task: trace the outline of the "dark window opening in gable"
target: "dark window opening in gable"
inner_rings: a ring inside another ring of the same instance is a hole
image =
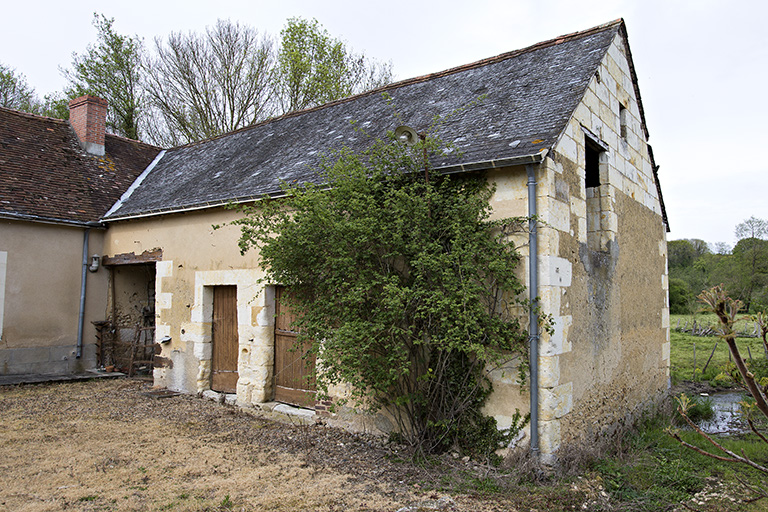
[[[586,176],[586,188],[593,188],[601,185],[599,168],[600,154],[603,151],[601,147],[592,141],[587,137],[585,137],[585,158],[586,162],[585,166]]]
[[[612,204],[609,187],[608,156],[610,148],[586,127],[582,127],[584,134],[586,202],[587,212],[586,224],[587,234],[587,244],[590,249],[596,251],[607,251],[607,242],[610,238],[608,226],[603,224],[610,219],[603,214],[612,211]]]
[[[620,135],[622,139],[626,140],[627,138],[628,114],[628,110],[622,105],[620,105],[619,117],[620,123]]]

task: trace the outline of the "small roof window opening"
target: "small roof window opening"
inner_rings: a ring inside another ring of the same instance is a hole
[[[628,121],[629,116],[628,109],[621,105],[620,106],[619,116],[620,124],[620,134],[621,138],[625,140],[627,139]]]

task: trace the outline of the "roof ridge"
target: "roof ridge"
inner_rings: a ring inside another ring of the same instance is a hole
[[[603,31],[623,23],[623,19],[620,18],[611,22],[604,24],[585,30],[563,35],[547,40],[519,49],[513,50],[494,56],[470,63],[458,66],[442,71],[409,79],[389,85],[388,87],[395,88],[413,83],[417,83],[481,67],[499,62],[533,51],[564,43],[565,42],[577,39]]]
[[[68,126],[70,125],[69,120],[62,119],[13,109],[5,107],[0,107],[0,112],[1,112],[26,118],[31,120],[44,122],[49,121]],[[105,133],[105,136],[110,137],[128,142],[140,144],[148,148],[157,149],[161,149],[160,147],[146,142],[110,133]]]
[[[147,147],[160,150],[164,148],[139,140],[130,138],[123,136],[115,134],[109,133],[105,133],[105,137],[110,137],[127,142],[133,143],[137,143]]]
[[[305,109],[288,112],[276,117],[267,119],[247,126],[206,139],[189,143],[169,149],[176,149],[196,146],[196,145],[220,139],[227,136],[271,123],[327,108],[356,100],[360,98],[443,77],[493,64],[533,51],[553,46],[584,37],[616,27],[626,26],[622,17],[612,21],[584,30],[562,35],[519,49],[513,50],[494,56],[433,73],[410,78],[391,83],[374,89]]]
[[[42,121],[53,121],[59,123],[67,123],[68,121],[63,119],[36,114],[22,111],[5,107],[0,107],[0,111],[10,114],[28,118],[33,120]]]

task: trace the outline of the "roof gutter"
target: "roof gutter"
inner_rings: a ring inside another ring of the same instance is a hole
[[[228,205],[236,205],[255,202],[268,198],[278,198],[287,196],[283,191],[270,194],[266,194],[258,196],[250,196],[227,200],[221,200],[195,204],[185,207],[150,210],[139,213],[123,215],[118,215],[107,218],[106,216],[102,218],[102,222],[106,223],[120,221],[137,219],[151,217],[165,214],[184,213],[219,207],[224,207]]]
[[[78,221],[46,217],[28,214],[12,212],[0,212],[0,219],[4,219],[26,221],[46,224],[61,225],[84,228],[90,228],[105,229],[106,227],[101,221]]]
[[[286,193],[282,191],[255,196],[250,196],[195,204],[184,207],[152,210],[131,214],[109,216],[117,211],[122,204],[139,185],[146,175],[155,165],[159,160],[164,152],[161,152],[153,163],[141,175],[132,186],[101,220],[106,223],[144,218],[166,214],[184,213],[225,206],[256,202],[268,198],[274,199],[285,197]],[[443,174],[455,174],[541,163],[549,151],[544,147],[539,152],[505,159],[483,161],[440,167],[433,169]]]
[[[439,168],[435,169],[445,174],[455,174],[459,173],[477,171],[494,169],[524,165],[542,163],[548,152],[547,148],[543,148],[536,153],[509,158],[494,160],[482,161]]]

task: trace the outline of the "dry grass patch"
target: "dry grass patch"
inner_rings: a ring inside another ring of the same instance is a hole
[[[318,426],[284,425],[253,416],[239,409],[185,396],[157,400],[144,395],[145,383],[123,380],[0,388],[0,511],[96,510],[172,510],[177,511],[236,510],[396,510],[398,505],[414,498],[407,486],[394,485],[386,478],[378,482],[364,477],[366,472],[378,469],[361,467],[348,472],[316,460],[312,453],[299,453],[302,445],[310,450],[320,442],[345,443],[328,435],[344,438],[351,445],[355,440],[351,434]],[[320,437],[304,433],[318,429]]]

